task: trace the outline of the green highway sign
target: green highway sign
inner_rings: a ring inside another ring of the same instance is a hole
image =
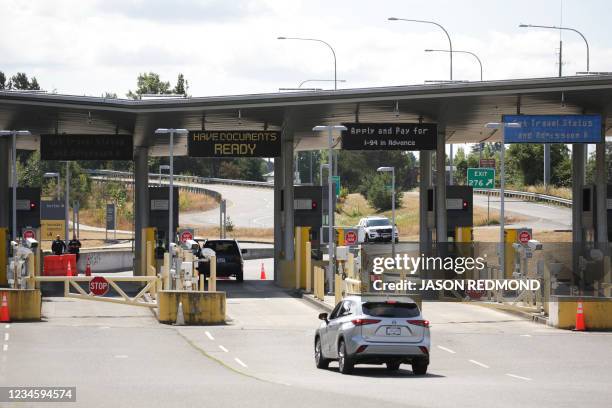
[[[335,185],[335,192],[337,198],[340,194],[340,188],[341,190],[340,183],[340,176],[332,176],[332,181]]]
[[[487,189],[493,189],[495,186],[495,169],[489,168],[467,168],[467,185],[474,188]]]

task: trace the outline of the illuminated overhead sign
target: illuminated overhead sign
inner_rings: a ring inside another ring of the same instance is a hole
[[[342,149],[349,150],[402,150],[406,151],[435,150],[437,146],[437,125],[428,123],[399,123],[395,124],[385,123],[343,123],[347,130],[342,132]]]
[[[46,134],[41,136],[40,143],[42,160],[133,160],[133,146],[132,135],[100,134]]]
[[[565,143],[569,144],[574,143],[601,143],[603,134],[601,115],[503,115],[503,123],[519,123],[521,127],[506,127],[504,135],[505,143]]]
[[[212,131],[190,131],[188,141],[188,151],[190,157],[277,157],[281,155],[281,135],[280,131],[238,130],[216,130]]]

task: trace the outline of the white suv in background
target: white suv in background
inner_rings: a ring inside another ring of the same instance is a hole
[[[399,233],[396,226],[392,228],[391,221],[387,217],[377,216],[371,216],[360,219],[358,226],[359,229],[359,242],[391,242],[392,230],[394,235],[395,242],[399,242]]]

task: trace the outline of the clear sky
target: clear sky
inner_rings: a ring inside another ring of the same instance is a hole
[[[307,0],[244,0],[1,0],[0,70],[9,76],[20,70],[36,76],[43,88],[60,93],[96,95],[114,91],[121,97],[134,88],[138,73],[152,70],[173,83],[181,71],[189,82],[189,93],[195,96],[274,92],[280,87],[296,87],[303,79],[333,78],[333,62],[330,51],[318,43],[276,40],[280,35],[321,38],[332,44],[337,52],[339,78],[348,81],[339,86],[346,88],[421,83],[426,80],[449,79],[448,54],[424,54],[424,48],[448,48],[448,41],[440,29],[432,25],[386,21],[389,16],[437,21],[449,31],[455,49],[469,50],[479,55],[484,63],[484,80],[557,75],[559,31],[517,28],[519,23],[557,25],[561,24],[561,0],[433,0],[423,1]],[[591,43],[591,71],[612,71],[612,39],[609,26],[612,2],[601,0],[563,0],[563,25],[581,30]],[[566,31],[563,35],[564,73],[569,74],[585,70],[586,55],[584,42],[577,34]],[[478,64],[470,55],[455,55],[454,79],[479,80]],[[332,87],[328,82],[315,86]]]

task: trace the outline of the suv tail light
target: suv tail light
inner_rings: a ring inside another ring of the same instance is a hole
[[[427,328],[429,328],[430,322],[427,320],[407,320],[408,323],[411,324]]]
[[[376,319],[353,319],[352,322],[355,326],[361,326],[366,325],[379,323],[382,320]]]

